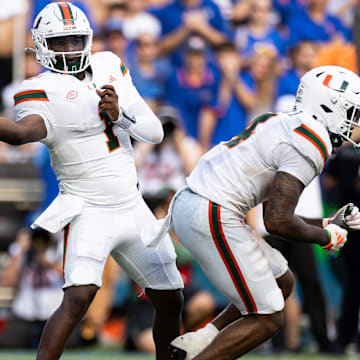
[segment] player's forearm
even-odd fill
[[[24,117],[16,122],[11,121],[5,118],[0,118],[0,140],[7,143],[11,145],[19,145],[31,142],[39,141],[47,136],[47,130],[43,119],[40,115],[34,114],[32,114]]]
[[[9,120],[5,118],[0,118],[0,141],[6,142],[7,143],[11,145],[20,145],[24,143],[24,135],[22,130],[20,126],[16,123]]]
[[[312,219],[301,216],[297,216],[301,219],[307,224],[318,227],[322,228],[322,219],[323,221],[322,217],[320,220],[320,218]]]
[[[278,171],[274,179],[268,200],[264,206],[264,223],[266,228],[269,233],[283,237],[290,240],[308,243],[316,243],[323,246],[329,243],[329,233],[320,226],[318,222],[310,224],[306,222],[298,216],[294,215],[295,209],[304,187],[303,183],[295,177],[286,172]]]
[[[323,229],[320,223],[320,220],[310,221],[310,218],[305,220],[295,215],[290,218],[282,221],[269,223],[265,223],[266,228],[269,233],[280,236],[289,240],[307,243],[315,243],[321,246],[328,244],[329,240],[329,235],[327,231]],[[309,220],[309,224],[307,221]]]

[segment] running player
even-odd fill
[[[353,129],[360,126],[360,80],[357,75],[346,69],[334,66],[314,68],[302,77],[297,93],[294,112],[276,114],[268,113],[260,116],[242,132],[229,141],[221,143],[204,155],[187,179],[187,188],[176,194],[172,209],[172,223],[179,240],[197,259],[210,280],[231,302],[224,312],[204,328],[181,336],[172,341],[172,359],[221,360],[235,359],[258,346],[274,334],[283,323],[284,299],[290,294],[293,284],[293,278],[284,257],[255,233],[245,222],[246,213],[259,203],[264,203],[264,222],[268,232],[290,240],[318,244],[327,250],[336,251],[345,244],[348,230],[360,230],[360,218],[359,209],[351,203],[341,208],[333,218],[312,220],[295,216],[294,211],[300,195],[313,178],[320,174],[333,148],[340,146],[343,140],[349,141],[359,150],[360,145],[351,138]],[[151,245],[156,248],[159,242],[154,241]]]

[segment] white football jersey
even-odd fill
[[[129,135],[117,126],[107,125],[99,113],[98,104],[100,99],[95,90],[106,84],[113,85],[117,93],[120,105],[125,109],[138,100],[140,96],[132,83],[129,72],[118,57],[110,52],[95,53],[91,58],[92,75],[87,72],[87,79],[82,81],[71,75],[66,75],[48,71],[34,78],[24,81],[14,98],[17,120],[31,114],[38,114],[42,116],[45,122],[47,130],[47,137],[41,141],[46,144],[50,152],[52,166],[59,182],[60,192],[79,196],[91,203],[104,206],[114,206],[130,205],[135,199],[138,193],[137,186],[137,179],[131,144]]]
[[[313,178],[321,172],[332,150],[332,146],[328,132],[322,124],[314,120],[303,112],[273,114],[269,113],[260,116],[242,132],[230,140],[219,144],[202,157],[195,168],[187,179],[187,183],[191,190],[220,205],[236,212],[243,218],[249,209],[268,199],[272,183],[277,171],[281,171],[289,173],[298,179],[306,186],[310,183]]]

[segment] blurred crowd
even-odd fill
[[[133,142],[141,190],[145,199],[158,218],[165,216],[171,197],[182,185],[201,155],[220,141],[228,140],[242,131],[255,116],[264,112],[291,111],[300,77],[315,65],[340,65],[357,73],[357,53],[355,28],[359,17],[360,1],[356,0],[70,0],[87,14],[94,32],[92,52],[111,51],[118,55],[129,70],[135,86],[163,123],[166,139],[158,145]],[[350,256],[357,251],[342,252],[338,257],[327,257],[321,250],[308,246],[291,249],[271,238],[270,242],[285,253],[299,280],[296,293],[288,299],[286,309],[287,322],[283,333],[267,347],[273,351],[288,351],[297,352],[311,348],[325,353],[344,352],[350,344],[360,344],[357,334],[360,295],[356,285],[357,261]],[[12,311],[1,312],[3,320],[0,335],[0,347],[35,347],[44,322],[57,305],[61,291],[61,235],[55,240],[43,234],[31,234],[26,230],[17,228],[18,232],[11,244],[0,243],[0,250],[9,255],[0,259],[0,286],[17,289],[12,302]],[[151,306],[144,294],[122,274],[110,259],[106,267],[102,288],[69,346],[82,346],[99,342],[115,342],[127,349],[154,352],[151,330]],[[21,79],[35,76],[43,70],[31,52],[19,55],[14,46],[23,38],[23,46],[32,47],[30,30],[35,16],[50,0],[0,0],[0,114],[13,119],[13,95]],[[173,234],[180,269],[185,283],[184,330],[190,330],[204,325],[226,304],[224,298],[214,290],[190,255],[180,245]],[[340,153],[349,163],[347,168],[335,158],[305,205],[305,215],[318,206],[320,213],[315,216],[329,215],[332,209],[349,201],[344,191],[351,192],[350,200],[358,199],[360,191],[359,162],[348,146]],[[44,193],[37,206],[24,219],[24,228],[48,205],[58,192],[56,179],[51,169],[47,150],[39,143],[15,148],[0,142],[0,168],[6,164],[33,164],[38,170]],[[249,221],[259,232],[262,228],[258,210],[249,216]],[[50,296],[53,309],[47,308],[43,299]],[[345,180],[340,174],[348,174]]]

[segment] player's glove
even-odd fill
[[[119,115],[117,120],[113,121],[112,122],[120,127],[125,130],[129,128],[132,125],[136,123],[136,118],[121,107],[119,105]]]
[[[355,230],[360,230],[360,215],[359,208],[353,204],[349,203],[339,209],[333,217],[323,219],[323,228],[330,224],[334,224],[340,226],[348,231]]]
[[[327,250],[332,251],[336,251],[343,247],[346,241],[347,241],[347,237],[348,231],[343,228],[335,224],[328,224],[324,229],[328,232],[329,238],[329,243],[323,246],[322,247]]]

